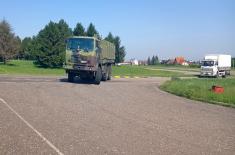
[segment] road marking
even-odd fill
[[[134,79],[143,78],[149,78],[146,76],[113,76],[113,78],[118,78],[116,79],[122,78],[129,79],[136,78]]]
[[[54,150],[60,155],[65,155],[55,146],[46,138],[38,131],[28,122],[19,114],[7,103],[4,99],[0,98],[0,101],[6,105],[15,115],[19,118],[30,128],[44,141]]]

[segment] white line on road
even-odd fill
[[[19,118],[30,128],[44,141],[54,150],[60,155],[65,155],[55,146],[46,138],[38,131],[28,122],[20,115],[7,103],[4,99],[0,98],[0,101],[6,105],[15,115]]]

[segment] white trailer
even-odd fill
[[[226,77],[226,75],[230,75],[231,65],[231,55],[217,54],[207,54],[209,55],[205,55],[203,62],[202,60],[201,71],[200,76],[207,76],[220,77],[218,76]]]

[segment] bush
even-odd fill
[[[200,68],[200,65],[198,64],[189,64],[189,67],[192,68]]]

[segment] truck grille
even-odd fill
[[[79,58],[78,55],[72,55],[71,58],[72,63],[78,63],[79,62]]]
[[[208,72],[210,72],[214,70],[211,68],[204,68],[201,70]]]

